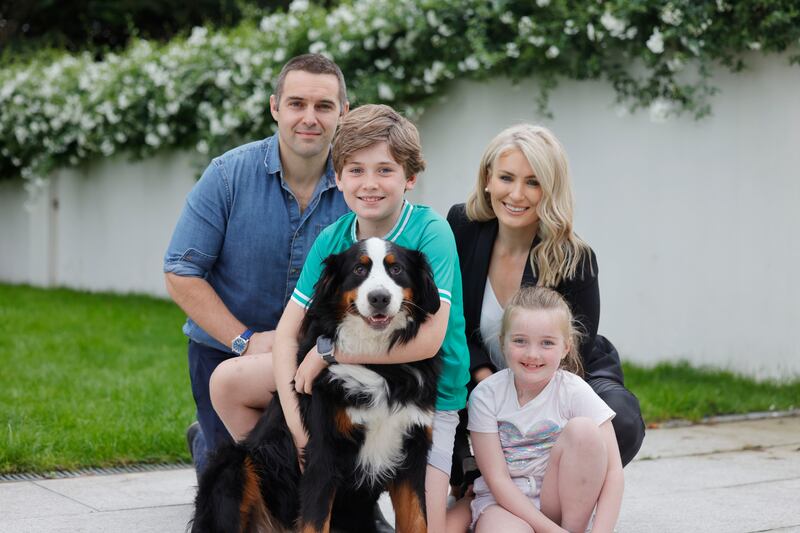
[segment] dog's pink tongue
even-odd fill
[[[371,317],[370,318],[370,322],[378,324],[382,324],[386,323],[389,319],[389,317],[385,315],[375,315]]]

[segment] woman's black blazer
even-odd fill
[[[468,345],[470,353],[470,370],[474,371],[481,367],[488,367],[495,371],[480,334],[480,317],[492,250],[498,231],[498,221],[494,219],[484,222],[471,221],[466,217],[465,204],[457,204],[450,209],[447,218],[455,237],[462,276],[464,312]],[[576,319],[581,325],[585,333],[580,348],[587,380],[593,377],[607,377],[622,383],[623,379],[619,358],[611,343],[597,333],[600,311],[598,268],[595,253],[591,250],[578,269],[575,278],[563,281],[553,288],[563,296],[568,303]],[[523,275],[522,286],[536,285],[537,279],[528,262]],[[539,241],[538,237],[532,243],[533,248]]]

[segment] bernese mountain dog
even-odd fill
[[[301,416],[309,435],[303,474],[298,467],[297,454],[277,394],[246,440],[221,448],[213,457],[199,484],[192,527],[193,532],[295,531],[326,531],[375,532],[372,509],[381,493],[388,489],[395,510],[397,530],[404,533],[426,532],[425,503],[425,476],[437,390],[438,356],[406,364],[332,364],[315,379],[312,395],[299,395]],[[342,253],[328,257],[299,332],[298,365],[321,336],[329,337],[342,353],[373,354],[378,361],[394,345],[412,340],[425,320],[439,310],[440,300],[430,267],[423,254],[377,238],[360,241]]]

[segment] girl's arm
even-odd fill
[[[608,452],[608,466],[604,483],[598,500],[595,518],[593,523],[592,532],[604,533],[613,531],[618,518],[621,505],[624,485],[623,471],[616,436],[611,421],[609,420],[599,426]]]
[[[528,497],[523,494],[511,479],[505,460],[499,438],[498,433],[482,433],[472,431],[471,438],[477,464],[488,486],[497,502],[505,509],[526,522],[538,533],[548,533],[552,532],[567,533],[564,529],[552,521],[534,506]]]

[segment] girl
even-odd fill
[[[520,289],[505,308],[501,324],[500,341],[507,368],[488,377],[477,385],[469,400],[469,429],[478,466],[483,475],[474,484],[475,497],[471,504],[472,526],[476,532],[490,531],[585,532],[596,506],[592,532],[612,532],[617,519],[623,491],[622,464],[611,420],[615,414],[580,376],[582,369],[578,352],[579,338],[569,307],[557,292],[540,286]]]

